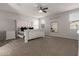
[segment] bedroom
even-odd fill
[[[79,15],[78,17],[79,13],[79,3],[72,3],[74,4],[70,3],[0,3],[0,55],[5,56],[21,56],[19,55],[28,56],[34,56],[32,55],[39,56],[45,56],[43,55],[48,56],[77,56],[78,54],[78,36],[77,31],[79,30]],[[77,21],[78,23],[76,23]],[[19,35],[20,34],[22,35]],[[31,40],[32,39],[34,40]]]

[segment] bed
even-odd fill
[[[25,42],[29,42],[27,41],[29,40],[41,37],[45,37],[45,35],[44,30],[39,29],[37,30],[26,30],[24,31],[24,35],[25,37],[24,38]]]

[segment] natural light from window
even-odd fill
[[[45,20],[41,20],[41,24],[45,24]]]
[[[73,30],[79,30],[79,11],[75,11],[77,12],[74,12],[70,14],[69,15],[70,20],[69,18],[70,21],[70,29]]]
[[[74,21],[79,20],[79,11],[74,12],[69,14],[69,19],[70,21]]]
[[[79,30],[79,21],[73,21],[70,25],[70,29],[75,29]]]
[[[39,20],[34,20],[33,22],[33,26],[35,30],[38,29],[39,29]]]

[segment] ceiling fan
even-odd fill
[[[47,8],[46,5],[47,4],[43,4],[38,3],[34,4],[37,8],[39,13],[43,13],[41,12],[47,13],[48,6]]]
[[[42,12],[47,13],[47,11],[48,7],[39,7],[40,10],[38,11]]]

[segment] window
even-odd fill
[[[44,29],[45,27],[45,20],[41,19],[40,21],[41,29]]]
[[[69,20],[71,21],[75,21],[79,20],[79,10],[74,12],[73,12],[69,14]]]
[[[45,24],[45,20],[41,20],[41,24]]]
[[[39,29],[39,20],[35,20],[34,19],[33,24],[34,29]]]
[[[72,21],[70,24],[70,29],[77,29],[78,31],[79,27],[79,20],[75,21]]]

